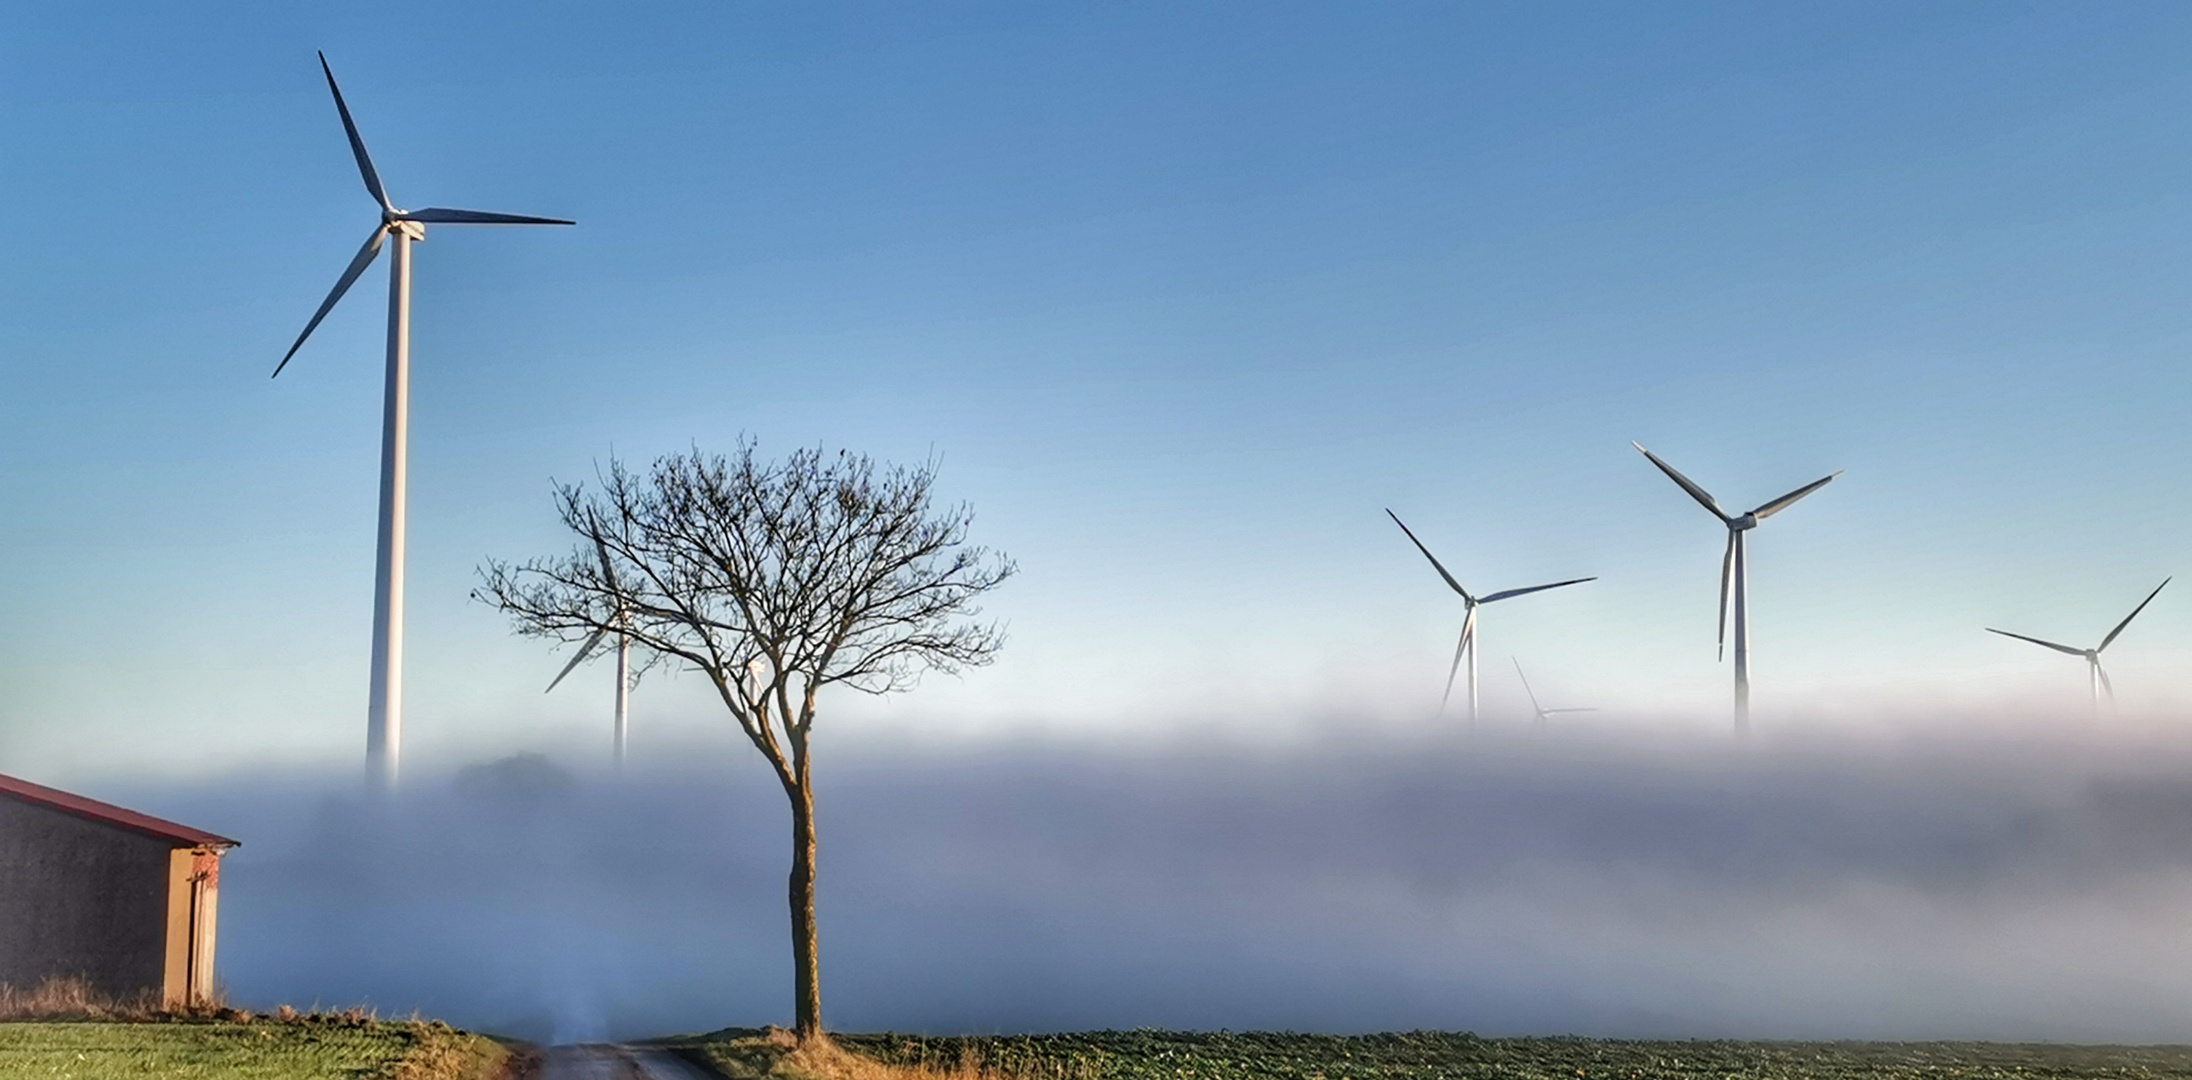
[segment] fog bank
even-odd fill
[[[2082,724],[2075,736],[1923,741],[1607,738],[1573,731],[1476,739],[1333,733],[1275,750],[1213,744],[1124,749],[1044,741],[925,747],[823,744],[818,754],[825,1015],[839,1028],[985,1032],[1142,1026],[1709,1036],[2192,1041],[2192,739],[2105,736]],[[786,1021],[791,993],[784,898],[789,826],[780,791],[754,758],[697,746],[678,767],[612,774],[539,758],[507,759],[441,775],[414,774],[391,803],[361,798],[355,775],[235,774],[201,784],[86,791],[243,839],[223,876],[221,971],[233,1000],[252,1006],[365,1003],[538,1038],[599,1038]]]

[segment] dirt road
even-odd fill
[[[715,1075],[686,1062],[674,1055],[658,1049],[610,1044],[584,1044],[551,1047],[546,1051],[538,1071],[532,1074],[532,1080],[716,1080]]]

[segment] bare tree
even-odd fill
[[[653,662],[688,667],[705,675],[748,738],[772,766],[790,803],[794,852],[789,882],[797,1031],[803,1040],[821,1034],[815,901],[816,841],[810,750],[819,691],[835,684],[877,695],[910,689],[924,670],[952,671],[989,662],[1003,642],[996,624],[977,622],[976,598],[1016,572],[1008,558],[967,542],[970,509],[932,505],[935,464],[880,469],[865,456],[804,449],[780,463],[760,460],[750,440],[729,457],[689,453],[662,457],[642,479],[613,459],[595,487],[557,485],[557,513],[581,543],[568,555],[516,565],[490,560],[473,595],[510,615],[519,634],[576,642],[598,633],[624,634]]]

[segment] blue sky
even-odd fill
[[[1837,468],[1848,474],[1754,538],[1755,694],[1763,725],[1926,724],[1989,709],[2083,708],[2077,663],[1983,634],[1984,625],[2094,640],[2185,556],[2187,278],[2191,10],[2169,5],[1025,6],[378,7],[371,10],[0,7],[0,246],[0,753],[9,770],[47,777],[350,757],[362,743],[383,320],[378,274],[349,298],[278,382],[265,376],[373,222],[311,54],[326,49],[397,202],[575,217],[575,230],[435,230],[417,256],[407,725],[412,753],[454,762],[603,728],[608,673],[543,698],[559,660],[465,597],[479,561],[557,550],[548,480],[750,433],[774,450],[815,442],[944,464],[945,489],[1024,570],[990,607],[1014,632],[999,665],[892,702],[840,701],[843,722],[982,734],[1034,726],[1101,739],[1204,724],[1275,730],[1307,716],[1429,723],[1460,611],[1380,511],[1398,509],[1466,583],[1487,589],[1592,573],[1601,581],[1488,612],[1486,707],[1514,723],[1513,653],[1557,696],[1607,708],[1603,724],[1721,724],[1728,672],[1711,655],[1719,530],[1627,446],[1639,439],[1733,504],[1751,505]],[[2160,723],[2192,698],[2186,599],[2167,592],[2110,653],[2129,723]],[[637,721],[667,729],[720,725],[691,679],[642,686]]]

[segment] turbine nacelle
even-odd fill
[[[1728,519],[1727,524],[1731,531],[1740,532],[1756,528],[1760,523],[1758,516],[1753,512],[1747,512],[1740,516]]]

